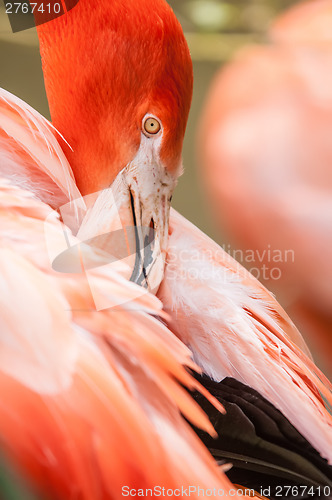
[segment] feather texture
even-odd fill
[[[218,433],[217,441],[201,431],[197,430],[203,441],[218,461],[229,461],[234,465],[228,473],[229,477],[247,487],[254,488],[258,491],[270,491],[271,498],[278,497],[278,490],[283,490],[283,485],[292,485],[299,488],[312,488],[312,492],[321,487],[328,491],[332,486],[332,468],[304,438],[280,412],[256,391],[241,383],[231,378],[226,378],[221,382],[215,382],[205,376],[199,378],[200,382],[226,407],[226,414],[221,416],[199,393],[195,393],[195,398],[205,410]]]
[[[165,277],[158,295],[171,318],[168,325],[191,350],[197,363],[207,375],[217,381],[227,377],[232,377],[250,386],[259,392],[278,408],[320,453],[332,463],[332,418],[323,403],[320,392],[331,405],[331,385],[306,354],[307,349],[301,336],[293,324],[273,297],[260,283],[216,244],[173,210],[170,225],[170,239]]]
[[[0,441],[4,454],[43,497],[57,499],[78,497],[84,499],[120,498],[123,486],[142,488],[158,485],[173,488],[196,483],[206,487],[230,488],[231,484],[217,467],[201,443],[183,419],[182,415],[212,434],[214,430],[203,412],[182,386],[199,389],[199,385],[185,369],[195,369],[190,352],[162,323],[157,317],[165,318],[160,301],[147,293],[137,293],[137,285],[127,281],[107,267],[98,267],[99,255],[95,255],[95,267],[89,270],[89,282],[84,273],[58,273],[52,269],[45,240],[45,229],[52,235],[54,246],[61,237],[59,217],[50,206],[38,199],[39,192],[25,190],[13,171],[12,175],[0,180],[1,269],[0,292],[1,329],[0,384],[1,397]],[[46,165],[52,165],[52,182],[60,182],[54,189],[62,189],[69,198],[76,191],[68,166],[56,144],[51,127],[35,111],[32,118],[16,98],[6,95],[6,104],[1,108],[0,119],[6,123],[9,108],[9,120],[15,122],[10,138],[21,151],[21,134],[23,130],[27,153],[21,156],[19,167],[25,174],[24,187],[31,187],[35,181],[32,165],[48,174]],[[109,309],[96,313],[90,287],[94,287],[107,299]],[[39,151],[40,143],[46,155],[35,158],[29,151]],[[0,155],[8,152],[3,141]],[[74,241],[75,237],[67,227],[67,232]],[[14,119],[11,107],[16,104]],[[119,294],[124,299],[119,307]]]

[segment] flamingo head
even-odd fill
[[[104,192],[103,200],[108,199],[104,191],[113,186],[123,224],[152,228],[159,243],[159,250],[163,256],[166,252],[169,213],[172,193],[182,169],[182,146],[192,97],[193,75],[191,58],[181,27],[169,5],[163,0],[101,0],[94,2],[79,0],[78,4],[63,16],[38,28],[45,83],[53,124],[59,130],[70,146],[62,145],[71,166],[78,186],[83,195]],[[134,281],[148,285],[148,275],[153,272],[157,258],[150,249],[148,262],[141,261],[135,272]],[[142,247],[141,238],[136,234],[136,243]]]

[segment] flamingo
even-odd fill
[[[318,487],[331,485],[332,443],[332,420],[324,401],[331,405],[331,385],[315,365],[299,332],[271,294],[255,278],[198,229],[170,208],[172,193],[182,169],[181,151],[192,94],[192,63],[182,29],[165,0],[154,1],[153,8],[148,0],[101,0],[93,4],[83,0],[64,15],[38,27],[43,70],[52,118],[52,124],[27,104],[3,89],[0,94],[1,329],[0,380],[2,398],[0,428],[2,454],[38,495],[54,499],[74,498],[93,499],[152,494],[156,486],[170,490],[173,496],[188,495],[200,497],[200,489],[233,495],[232,485],[196,434],[200,436],[219,463],[233,462],[232,479],[260,488],[259,494],[265,494],[263,477]]]
[[[326,372],[331,375],[332,338],[331,289],[332,268],[328,257],[331,246],[331,175],[330,171],[331,149],[330,133],[331,115],[331,93],[332,57],[330,48],[332,19],[331,1],[320,0],[316,2],[306,2],[294,7],[277,19],[270,31],[271,46],[247,48],[225,69],[219,73],[208,97],[202,120],[202,162],[207,189],[213,201],[213,208],[218,224],[224,228],[236,247],[253,250],[256,262],[248,257],[252,268],[269,268],[264,281],[282,298],[287,310],[301,329],[315,353],[321,358]],[[278,250],[281,257],[275,266],[269,256]],[[209,133],[203,133],[209,123]],[[275,275],[271,271],[276,265]]]

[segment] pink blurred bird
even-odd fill
[[[181,150],[192,94],[192,64],[182,30],[166,1],[130,0],[113,2],[80,0],[75,8],[58,19],[38,27],[43,67],[52,120],[52,125],[24,102],[2,89],[0,96],[0,239],[1,243],[0,316],[0,378],[1,400],[0,439],[4,455],[43,498],[116,499],[128,491],[163,486],[177,492],[190,486],[227,492],[233,487],[183,417],[190,421],[218,461],[232,461],[231,479],[260,489],[276,476],[279,482],[319,487],[332,485],[332,420],[321,396],[332,404],[331,385],[314,365],[302,337],[270,293],[221,248],[169,207],[172,193],[181,170]],[[211,424],[199,405],[209,412]],[[204,374],[192,376],[196,368]],[[192,396],[184,388],[197,391]],[[197,488],[190,496],[199,497]],[[228,412],[223,416],[221,402]]]
[[[202,119],[201,136],[202,170],[212,202],[215,218],[231,240],[232,245],[243,250],[243,259],[282,300],[287,310],[301,329],[318,358],[322,360],[325,371],[331,376],[332,342],[332,266],[330,257],[332,245],[332,134],[332,1],[320,0],[300,4],[281,16],[272,27],[270,34],[272,43],[268,46],[248,47],[220,72],[210,91]]]

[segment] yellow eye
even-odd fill
[[[150,117],[146,119],[144,123],[144,130],[147,134],[152,135],[156,135],[161,129],[161,125],[159,121],[156,118]]]

